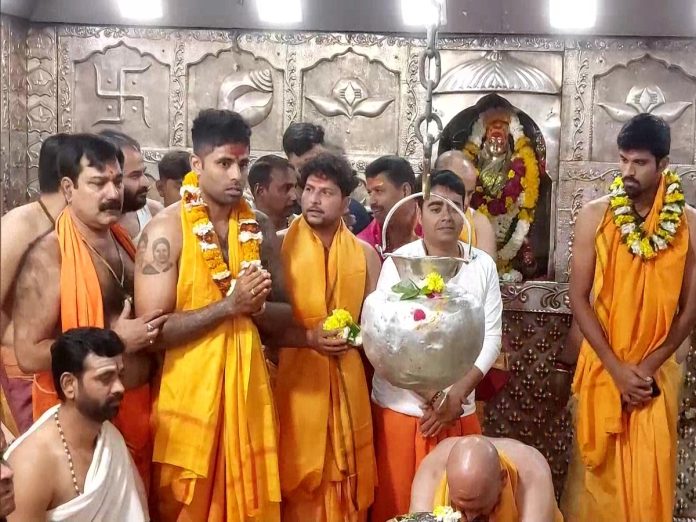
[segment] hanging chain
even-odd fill
[[[425,110],[415,121],[415,133],[417,138],[423,145],[423,191],[426,198],[430,196],[430,176],[433,145],[439,140],[443,127],[442,121],[438,115],[433,112],[432,97],[435,90],[440,83],[442,71],[441,66],[441,56],[437,46],[437,35],[442,17],[438,16],[436,24],[427,26],[426,34],[427,44],[425,49],[421,52],[419,60],[419,73],[420,83],[426,91]],[[444,4],[435,0],[424,0],[434,2],[439,9],[444,9]],[[434,124],[437,130],[433,132],[432,125]],[[424,134],[421,128],[425,122]]]

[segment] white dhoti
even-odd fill
[[[98,521],[149,522],[149,518],[144,487],[121,434],[110,422],[104,422],[98,438],[91,463],[85,481],[84,493],[66,503],[46,513],[46,520],[50,522],[94,522]],[[6,459],[28,437],[46,422],[51,421],[58,405],[47,411],[34,423],[30,429],[13,443],[6,452]]]

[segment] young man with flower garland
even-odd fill
[[[675,481],[676,433],[681,370],[673,355],[696,323],[696,211],[686,205],[679,176],[667,169],[670,146],[670,128],[661,118],[641,113],[625,124],[617,138],[620,160],[620,175],[612,182],[610,194],[584,205],[576,221],[570,287],[571,306],[584,338],[573,383],[573,392],[578,402],[576,432],[581,464],[579,477],[566,485],[566,517],[571,521],[601,520],[666,522],[672,520]]]
[[[25,371],[35,373],[32,392],[34,420],[59,402],[51,375],[51,347],[58,332],[80,327],[110,328],[120,336],[125,345],[123,384],[126,388],[120,412],[113,422],[123,435],[144,482],[148,484],[151,460],[151,446],[149,421],[151,406],[150,384],[154,362],[152,356],[143,349],[154,343],[166,318],[160,309],[138,318],[132,318],[133,277],[135,249],[126,231],[117,224],[121,214],[124,187],[122,171],[123,155],[119,149],[103,138],[90,134],[70,135],[61,145],[58,155],[58,167],[61,174],[61,188],[69,204],[56,220],[55,231],[43,236],[28,253],[17,283],[17,299],[14,306],[15,332],[15,347],[19,365]]]
[[[321,153],[304,164],[300,171],[302,217],[296,219],[283,234],[281,254],[289,299],[300,328],[289,328],[283,334],[275,392],[280,422],[280,470],[284,522],[357,522],[366,520],[367,510],[372,503],[376,478],[369,393],[359,349],[330,329],[334,326],[347,326],[348,315],[358,323],[364,298],[374,290],[380,268],[379,257],[372,247],[354,236],[343,221],[356,180],[348,162],[341,156]]]
[[[375,431],[375,446],[378,469],[378,486],[372,511],[372,522],[381,522],[408,511],[412,481],[421,461],[442,440],[449,437],[482,433],[475,411],[475,388],[489,371],[500,353],[502,332],[502,303],[496,265],[490,256],[476,248],[472,248],[470,259],[447,284],[459,286],[479,299],[484,306],[485,330],[483,348],[472,369],[450,388],[442,393],[443,398],[436,408],[429,406],[426,400],[414,392],[396,387],[375,373],[373,380],[372,396]],[[464,223],[460,215],[439,197],[431,197],[421,203],[423,238],[400,248],[394,253],[414,257],[431,256],[462,257],[467,255],[468,246],[459,240]],[[450,171],[440,171],[433,174],[431,180],[431,193],[450,199],[458,208],[463,209],[466,190],[460,178]],[[393,260],[387,258],[380,274],[378,288],[390,289],[401,280]],[[425,319],[424,315],[414,317],[415,321]]]
[[[136,310],[141,315],[160,308],[171,314],[155,347],[165,351],[160,389],[154,408],[154,443],[153,518],[160,521],[215,522],[279,521],[280,500],[276,444],[277,432],[271,390],[255,319],[265,313],[265,303],[272,287],[270,274],[260,266],[269,260],[261,245],[274,246],[275,231],[267,220],[260,220],[243,197],[249,163],[251,129],[239,114],[227,110],[205,109],[193,121],[191,167],[182,184],[182,201],[163,210],[149,223],[140,240],[136,262]],[[170,258],[168,268],[154,273],[146,268],[155,261],[150,244],[166,241]]]

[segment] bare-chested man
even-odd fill
[[[616,138],[620,175],[613,180],[609,194],[588,202],[579,212],[575,226],[569,295],[574,317],[584,338],[581,346],[572,389],[577,405],[575,428],[578,452],[572,461],[580,465],[578,476],[569,475],[564,496],[564,512],[570,521],[596,520],[669,522],[673,517],[677,446],[676,434],[683,375],[676,352],[696,325],[696,210],[686,203],[679,175],[668,169],[671,140],[670,126],[657,115],[642,113],[625,123]]]
[[[151,355],[141,350],[155,342],[161,326],[166,319],[158,309],[143,317],[132,319],[133,267],[134,248],[124,229],[117,225],[123,198],[122,153],[109,142],[95,135],[82,134],[73,136],[62,148],[59,157],[62,187],[69,204],[58,219],[55,231],[42,238],[30,251],[17,283],[17,293],[23,298],[16,301],[14,309],[16,353],[20,367],[27,372],[37,373],[33,386],[34,414],[35,419],[59,401],[50,375],[51,361],[50,347],[58,333],[72,328],[85,326],[110,327],[120,336],[126,347],[123,381],[126,391],[120,414],[114,422],[122,432],[140,472],[147,481],[150,462],[150,437],[149,430]]]
[[[89,522],[102,521],[144,522],[149,520],[144,490],[123,438],[109,421],[118,413],[124,394],[122,381],[124,344],[113,331],[97,328],[78,328],[60,335],[52,347],[52,377],[62,404],[51,407],[23,436],[16,440],[7,452],[9,461],[14,470],[16,510],[9,517],[10,522],[49,521]]]
[[[149,183],[139,142],[127,135],[112,129],[107,129],[98,134],[120,149],[124,156],[123,173],[123,184],[124,188],[122,214],[119,224],[125,228],[133,242],[137,244],[144,227],[163,207],[162,203],[147,198]]]
[[[449,505],[462,514],[462,520],[468,522],[556,522],[564,520],[556,504],[550,468],[540,451],[515,440],[472,435],[470,436],[444,439],[423,461],[413,481],[410,512],[431,512],[436,506]]]
[[[466,193],[464,207],[472,227],[472,245],[488,253],[495,261],[497,250],[495,232],[491,223],[486,216],[470,207],[471,199],[476,187],[478,173],[474,164],[467,159],[461,151],[451,150],[440,155],[436,162],[435,169],[444,169],[452,171],[464,182]],[[462,237],[463,242],[469,238]]]
[[[0,314],[0,331],[2,338],[1,360],[7,379],[3,388],[10,410],[9,414],[20,433],[28,429],[32,422],[31,397],[31,386],[32,376],[23,373],[18,367],[14,351],[14,330],[11,319],[14,300],[14,285],[23,258],[32,243],[54,228],[55,220],[66,204],[65,197],[60,187],[60,174],[57,167],[57,155],[62,144],[71,137],[65,134],[57,134],[47,138],[42,145],[39,157],[38,179],[41,195],[37,201],[15,208],[3,216],[0,225],[0,300],[2,307]]]

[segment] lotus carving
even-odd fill
[[[663,92],[657,85],[642,87],[635,86],[631,88],[626,98],[625,103],[598,103],[614,121],[625,122],[640,113],[648,113],[664,119],[667,123],[671,123],[677,120],[692,103],[690,102],[667,102]]]
[[[356,116],[362,116],[370,118],[376,117],[383,113],[394,100],[394,98],[371,96],[365,84],[357,78],[340,79],[335,85],[329,97],[317,96],[305,96],[321,114],[328,117],[343,115],[351,119]]]

